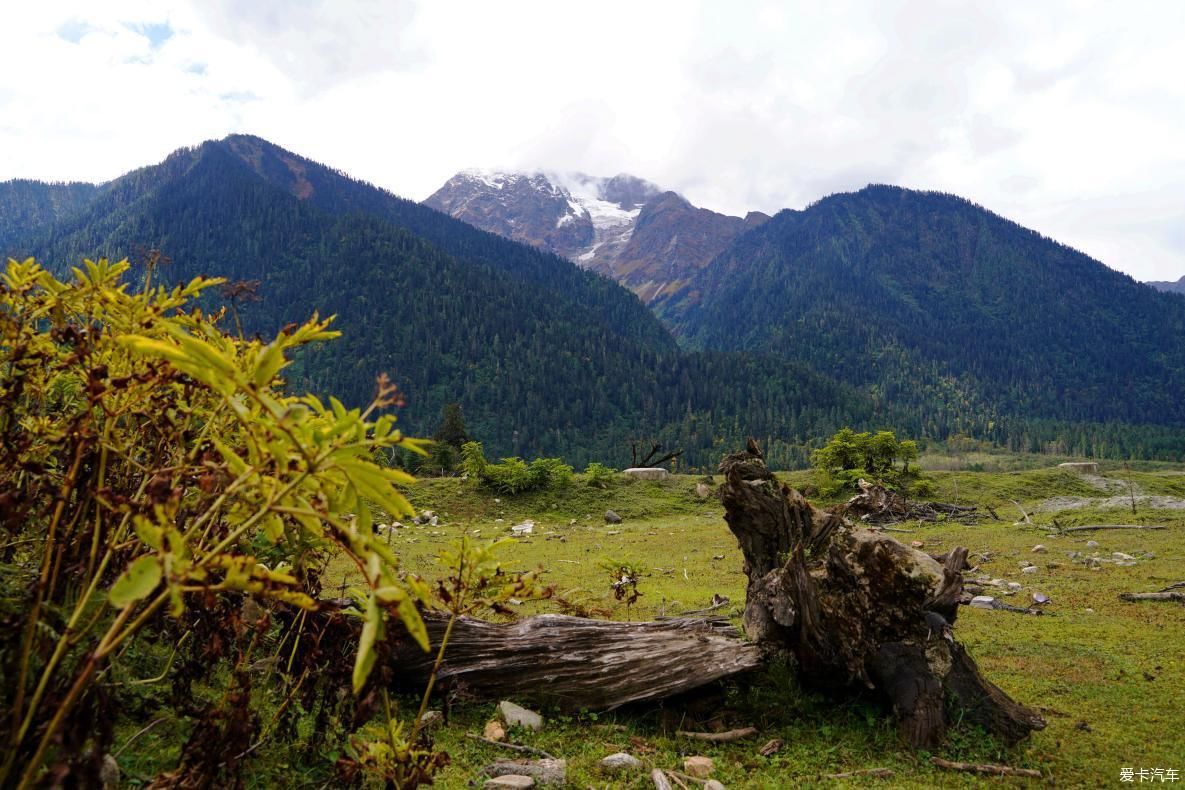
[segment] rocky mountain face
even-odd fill
[[[694,272],[704,267],[740,233],[769,218],[755,211],[744,218],[727,216],[696,207],[674,192],[664,191],[650,182],[625,174],[603,179],[582,174],[521,173],[469,170],[458,173],[424,203],[487,231],[561,255],[585,268],[615,278],[652,306],[682,292]]]
[[[1148,281],[1146,284],[1160,291],[1165,292],[1178,293],[1185,294],[1185,276],[1176,281]]]

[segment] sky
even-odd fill
[[[233,133],[252,133],[410,198],[423,200],[459,169],[576,170],[601,176],[628,172],[682,193],[695,204],[732,214],[803,207],[829,194],[879,182],[956,193],[1141,279],[1178,279],[1185,271],[1185,1],[1151,2],[830,0],[823,2],[557,0],[377,2],[338,0],[107,0],[101,1],[0,4],[0,178],[103,181],[160,160],[175,149]]]

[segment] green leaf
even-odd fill
[[[118,608],[123,608],[143,599],[153,592],[160,582],[162,575],[161,563],[157,555],[146,555],[135,560],[116,581],[111,588],[108,595],[111,604]]]
[[[361,634],[352,679],[354,694],[359,693],[365,684],[376,660],[375,645],[382,635],[383,625],[383,610],[379,607],[376,598],[372,595],[368,598],[365,616],[365,620]]]
[[[417,608],[411,602],[405,602],[396,607],[405,628],[426,653],[430,648],[428,633],[425,625]]]

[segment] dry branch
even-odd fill
[[[1039,770],[1018,768],[1004,765],[988,764],[977,764],[949,761],[939,757],[932,757],[932,762],[935,766],[949,770],[996,776],[1011,776],[1035,778],[1042,778]]]
[[[894,770],[887,768],[872,768],[825,775],[825,778],[834,780],[860,777],[883,778],[892,778],[894,775]]]
[[[747,727],[718,733],[677,731],[677,735],[688,738],[715,743],[723,743],[732,742],[757,735],[759,731],[754,727]]]
[[[1145,601],[1173,601],[1185,603],[1185,592],[1171,591],[1162,591],[1160,592],[1136,593],[1123,593],[1119,596],[1121,600],[1132,602]]]
[[[1157,525],[1086,525],[1065,528],[1060,530],[1063,533],[1067,533],[1087,531],[1110,530],[1162,530],[1167,528],[1165,526]]]
[[[554,756],[540,749],[528,746],[493,740],[488,738],[471,733],[467,733],[466,738],[498,747],[538,756],[545,759],[556,759]]]
[[[978,521],[977,507],[940,502],[911,502],[898,493],[862,479],[857,482],[861,491],[850,499],[840,509],[840,514],[848,518],[875,525],[895,524],[906,521],[936,521],[940,519],[970,523]],[[887,527],[881,527],[886,531],[905,531],[901,530],[891,530]]]
[[[663,770],[659,768],[654,768],[651,773],[651,779],[656,789],[657,790],[673,790],[672,786]]]
[[[1010,499],[1009,501],[1016,506],[1021,513],[1026,524],[1033,524],[1030,517],[1020,504],[1020,503],[1015,500]]]

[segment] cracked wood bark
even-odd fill
[[[454,627],[439,677],[440,683],[477,698],[511,697],[520,701],[555,704],[566,709],[609,710],[628,703],[667,698],[762,666],[761,650],[745,640],[724,618],[672,619],[654,622],[613,622],[557,615],[541,615],[503,624],[462,617]],[[429,673],[434,654],[425,654],[408,639],[395,644],[395,659],[403,682],[422,683]],[[448,620],[429,612],[424,616],[432,645],[438,645]]]
[[[958,643],[930,632],[922,613],[935,611],[953,625],[957,613],[967,549],[950,551],[944,564],[881,533],[855,526],[838,514],[814,509],[799,492],[778,482],[766,467],[759,449],[750,441],[749,451],[727,456],[719,467],[726,477],[721,492],[728,524],[743,549],[748,584],[744,620],[745,631],[768,654],[791,655],[806,685],[837,690],[861,686],[878,689],[890,700],[900,720],[902,735],[915,747],[930,747],[941,741],[953,716],[981,726],[1010,744],[1045,726],[1039,715],[1014,701],[981,675],[974,661]]]

